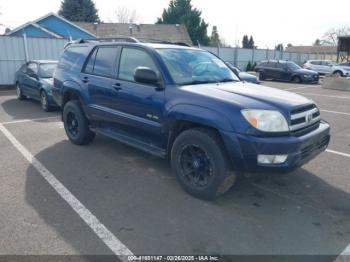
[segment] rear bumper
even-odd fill
[[[238,134],[227,132],[221,132],[228,152],[235,168],[247,172],[290,172],[306,163],[327,149],[330,139],[330,127],[328,123],[322,121],[317,129],[305,135],[298,137],[291,136],[287,137],[256,137],[242,134]],[[267,155],[288,155],[287,161],[282,164],[259,164],[256,157],[260,154]]]

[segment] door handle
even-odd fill
[[[89,82],[89,78],[88,77],[84,77],[80,80],[82,80],[82,82],[87,83]]]
[[[117,91],[121,90],[122,89],[121,84],[122,83],[116,83],[111,86]]]

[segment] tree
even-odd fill
[[[322,43],[320,39],[316,39],[314,43],[313,42],[313,46],[321,46],[321,42]]]
[[[248,35],[244,35],[243,37],[242,44],[242,48],[249,48],[249,42]]]
[[[218,26],[213,26],[212,33],[210,39],[210,45],[213,46],[221,46],[221,42],[217,27]]]
[[[115,13],[117,18],[117,22],[120,23],[138,23],[140,19],[140,17],[136,10],[131,10],[126,7],[119,7],[116,11]]]
[[[246,70],[247,72],[252,70],[252,66],[251,61],[248,61],[248,63],[246,67]]]
[[[63,2],[61,2],[61,6],[59,11],[59,15],[67,19],[68,20],[75,22],[98,22],[100,21],[97,10],[93,1],[91,0],[63,0]]]
[[[248,44],[249,42],[249,48],[252,49],[256,48],[254,44],[254,41],[252,36],[250,36],[249,40]]]
[[[158,18],[157,24],[183,24],[186,26],[192,42],[196,44],[199,43],[203,45],[209,45],[210,41],[209,36],[208,38],[207,31],[208,25],[201,17],[202,14],[201,11],[193,7],[190,0],[171,0],[168,8],[163,10],[162,18]]]
[[[249,35],[244,35],[242,41],[242,46],[243,48],[252,49],[256,48],[254,44],[254,41],[252,36],[251,35],[249,39],[248,36]]]
[[[288,42],[287,47],[292,47],[293,46],[290,42],[289,44]]]
[[[275,45],[275,50],[282,52],[284,49],[284,47],[282,43],[278,44],[276,47]]]
[[[350,27],[343,27],[339,28],[334,28],[330,29],[324,34],[321,44],[323,45],[327,45],[336,46],[338,42],[338,36],[347,35],[349,35],[350,33]]]

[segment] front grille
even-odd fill
[[[308,127],[312,125],[313,125],[321,120],[320,113],[316,105],[312,104],[310,105],[304,106],[300,108],[295,109],[290,112],[290,129],[292,132],[300,130]]]

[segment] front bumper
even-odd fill
[[[314,83],[318,83],[319,81],[319,75],[310,75],[310,77],[308,77],[302,76],[302,80],[303,82]]]
[[[48,102],[50,106],[54,107],[58,107],[58,106],[53,97],[52,91],[48,91],[50,92],[47,92]]]
[[[330,140],[330,127],[328,123],[321,121],[318,128],[309,133],[302,136],[274,137],[258,137],[242,134],[237,134],[229,132],[221,132],[228,152],[235,168],[245,172],[290,172],[306,163],[317,156],[317,155],[326,150]],[[288,155],[287,161],[282,164],[260,164],[256,161],[259,154],[268,155]]]

